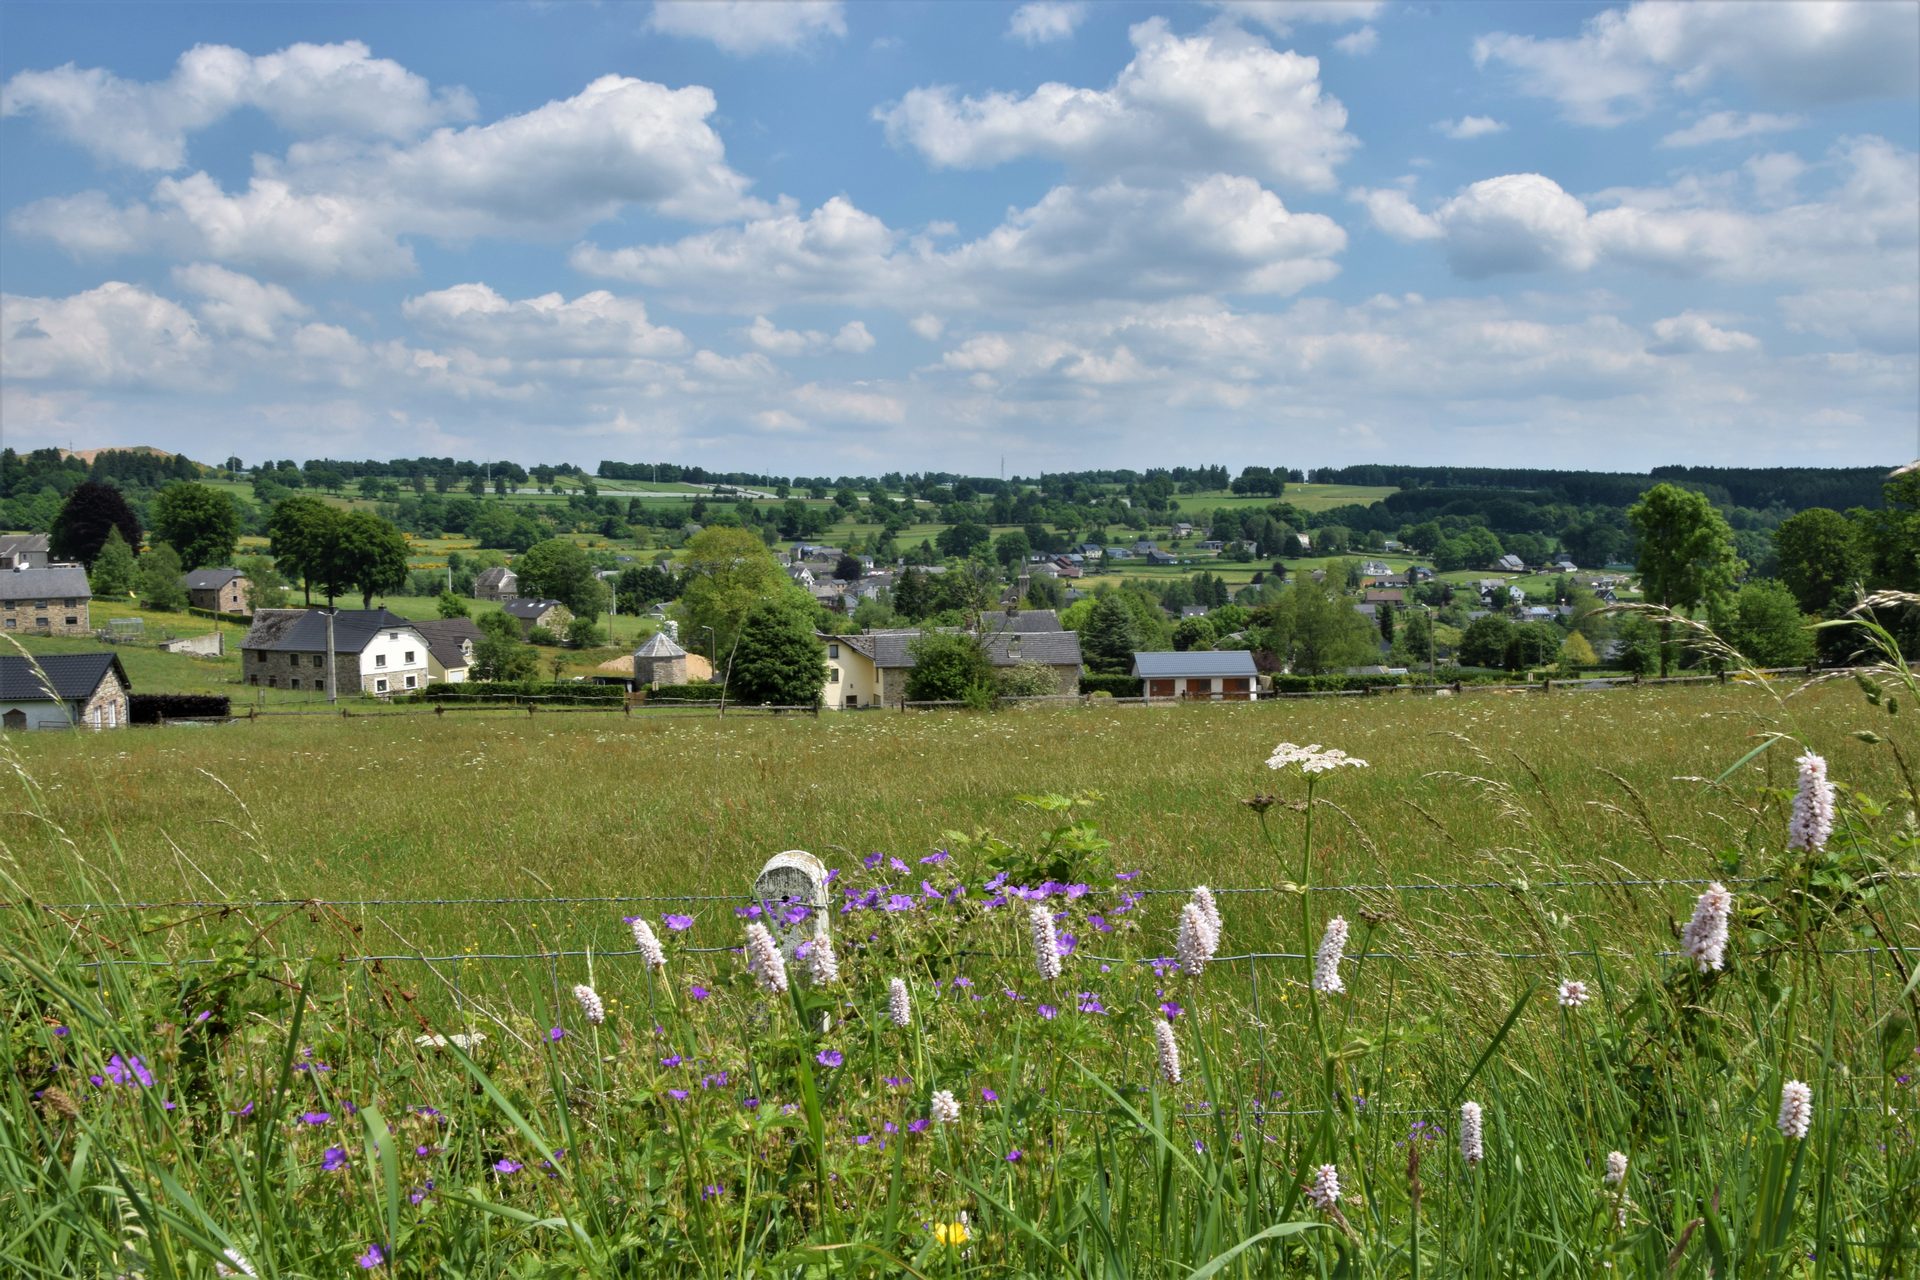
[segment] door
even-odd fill
[[[7,711],[0,719],[0,726],[7,730],[24,730],[27,725],[27,717],[23,710],[16,708]]]
[[[1148,681],[1148,697],[1158,698],[1165,697],[1169,698],[1175,696],[1175,681],[1170,678],[1155,678]]]
[[[1226,700],[1243,701],[1248,699],[1249,685],[1249,679],[1245,677],[1229,677],[1224,680],[1224,696]]]

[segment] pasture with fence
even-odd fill
[[[0,1146],[0,1249],[24,1275],[873,1275],[1268,1276],[1913,1275],[1920,1257],[1915,1035],[1920,926],[1912,676],[1896,663],[1844,680],[1618,691],[1606,697],[1337,698],[1226,706],[1100,707],[857,717],[462,716],[327,718],[8,743],[5,1131]],[[755,885],[767,857],[792,848],[821,858],[821,895]]]

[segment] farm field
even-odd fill
[[[1179,496],[1175,501],[1181,512],[1188,516],[1220,509],[1262,508],[1277,502],[1287,502],[1307,513],[1353,504],[1367,505],[1380,501],[1397,490],[1390,486],[1289,483],[1281,497],[1211,493]]]
[[[392,1274],[819,1275],[1099,1274],[1115,1258],[1133,1275],[1403,1275],[1416,1255],[1430,1274],[1746,1274],[1756,1258],[1802,1276],[1815,1249],[1863,1274],[1906,1275],[1920,1178],[1908,996],[1880,942],[1916,943],[1912,850],[1896,834],[1913,802],[1892,751],[1913,737],[1848,683],[1797,692],[1749,687],[1007,713],[654,719],[583,715],[330,719],[12,739],[0,836],[12,902],[234,901],[235,907],[7,909],[0,932],[14,1032],[0,1041],[0,1098],[35,1123],[8,1141],[0,1213],[35,1272],[105,1275],[122,1252],[115,1207],[65,1168],[107,1157],[156,1205],[156,1236],[202,1274],[238,1256],[259,1274]],[[747,919],[746,885],[770,852],[813,849],[831,866],[835,965],[741,966]],[[1797,745],[1749,754],[1776,732],[1825,753],[1842,791],[1828,865],[1856,888],[1794,893],[1812,859],[1784,854]],[[1723,969],[1695,969],[1672,932],[1717,876],[1736,894]],[[1336,744],[1368,764],[1314,775],[1266,764],[1278,741]],[[1813,1082],[1807,1124],[1774,1125],[1787,1079]],[[61,1207],[59,1232],[22,1218],[22,1198]],[[1183,901],[1205,880],[1220,921]],[[464,1050],[414,1039],[459,1033]]]

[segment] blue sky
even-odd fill
[[[1825,466],[1904,461],[1920,446],[1920,4],[1480,5],[1317,0],[1264,4],[714,3],[478,5],[6,5],[0,18],[0,427],[8,446],[154,444],[205,459],[442,454],[576,461],[677,459],[730,469],[814,475],[942,468],[994,474],[1098,466],[1398,461],[1640,468],[1664,462]]]

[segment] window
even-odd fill
[[[388,635],[388,640],[397,642],[400,638],[399,632],[390,632]]]
[[[382,654],[375,654],[375,664],[377,668],[384,668],[387,663],[386,655]]]
[[[9,615],[5,620],[4,625],[6,630],[14,630],[17,626],[17,619]]]
[[[828,647],[828,658],[837,660],[840,657],[839,646],[836,644],[830,644]]]
[[[404,662],[408,665],[414,664],[416,660],[415,651],[409,650],[405,652]]]
[[[289,688],[297,690],[302,686],[298,677],[292,677],[289,681]]]
[[[378,693],[384,693],[388,692],[388,681],[384,678],[375,680],[375,691]]]
[[[257,674],[250,674],[247,678],[247,684],[257,686],[259,682],[259,678]]]
[[[406,688],[413,689],[417,687],[417,677],[413,675],[409,675],[405,677],[404,684]]]
[[[320,654],[312,655],[311,664],[314,668],[320,668],[324,666],[324,656]]]
[[[50,629],[50,619],[45,616],[38,616],[35,621],[36,627],[42,629]]]
[[[65,625],[71,627],[78,626],[78,619],[77,615],[70,615],[65,618]]]
[[[268,687],[278,687],[277,682],[277,677],[269,675],[268,680]]]
[[[829,667],[829,683],[840,683],[840,670],[836,667]]]

